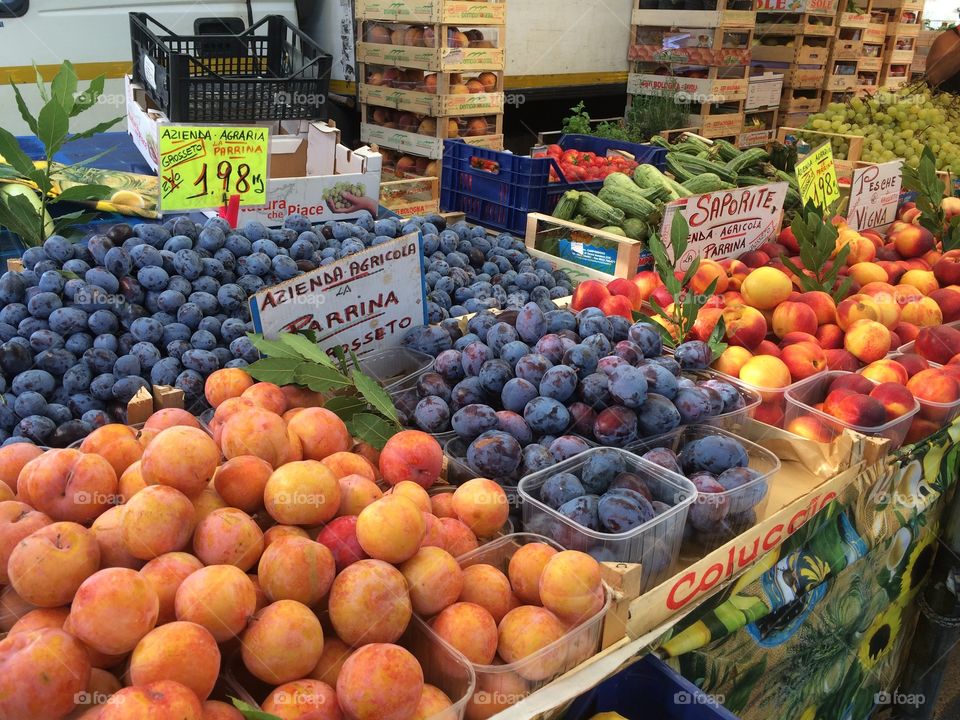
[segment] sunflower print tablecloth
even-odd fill
[[[960,421],[921,443],[903,448],[886,462],[866,469],[839,497],[787,541],[670,634],[660,650],[683,673],[744,720],[865,720],[893,685],[917,616],[917,594],[929,571],[935,553],[939,518],[955,484],[960,458]]]

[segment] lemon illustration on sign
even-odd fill
[[[128,190],[119,190],[112,195],[109,202],[115,205],[120,205],[140,208],[144,208],[146,205],[144,198],[138,193]]]

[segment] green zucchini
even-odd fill
[[[693,175],[705,173],[712,173],[718,176],[722,180],[726,182],[732,183],[736,181],[737,173],[729,170],[724,165],[693,156],[679,154],[675,156],[677,161],[681,163],[685,169]]]
[[[623,210],[613,207],[599,198],[589,193],[585,192],[581,193],[578,205],[578,210],[589,218],[596,220],[606,225],[619,225],[624,221],[625,217]]]
[[[766,161],[769,157],[768,153],[762,148],[751,148],[741,153],[738,157],[729,160],[724,167],[730,172],[736,175],[750,167]]]
[[[624,222],[623,229],[627,237],[640,241],[644,241],[649,237],[650,229],[646,222],[637,218],[627,218]]]
[[[678,158],[680,153],[669,152],[666,157],[666,168],[673,176],[677,181],[683,183],[696,175],[686,168]]]
[[[580,196],[580,192],[573,190],[568,190],[561,196],[553,213],[553,217],[565,220],[569,220],[573,218],[577,208]]]
[[[723,190],[735,189],[736,185],[722,181],[717,175],[710,173],[704,173],[695,176],[683,182],[683,186],[692,193],[696,195]]]
[[[606,226],[601,228],[602,231],[618,236],[627,237],[624,229],[618,226]]]
[[[636,192],[613,186],[604,186],[598,193],[599,199],[611,206],[620,209],[627,217],[646,218],[656,212],[656,206],[645,198]]]

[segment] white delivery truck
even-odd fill
[[[22,86],[28,105],[37,106],[34,64],[48,81],[65,58],[73,62],[82,81],[104,74],[108,79],[100,105],[84,118],[92,123],[124,114],[123,76],[130,71],[131,55],[128,12],[144,12],[175,32],[192,35],[229,27],[245,27],[273,13],[286,16],[333,56],[331,91],[349,103],[355,92],[354,29],[351,0],[207,0],[201,3],[190,0],[83,0],[0,0],[0,126],[20,135],[29,133],[14,104],[10,80]],[[607,95],[622,108],[627,72],[627,49],[633,0],[556,0],[548,6],[537,0],[507,0],[507,24],[505,88],[508,94],[507,124],[512,113],[522,114],[525,125],[540,115],[551,127],[559,124],[557,107],[565,108],[570,99]],[[330,107],[331,116],[343,122],[343,110]],[[553,103],[549,112],[536,112],[540,103]]]

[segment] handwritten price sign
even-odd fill
[[[828,142],[816,149],[801,161],[797,163],[795,168],[801,195],[804,204],[812,201],[815,205],[825,210],[833,203],[840,199],[840,194],[831,146]]]
[[[159,168],[161,191],[161,209],[166,212],[212,209],[225,205],[231,196],[239,196],[241,207],[259,207],[267,204],[267,192],[269,149],[269,130],[264,127],[253,126],[248,127],[161,125],[159,132]]]
[[[853,171],[850,200],[847,216],[850,227],[855,230],[884,229],[896,219],[896,212],[900,199],[902,160],[896,160],[885,163],[870,165]]]

